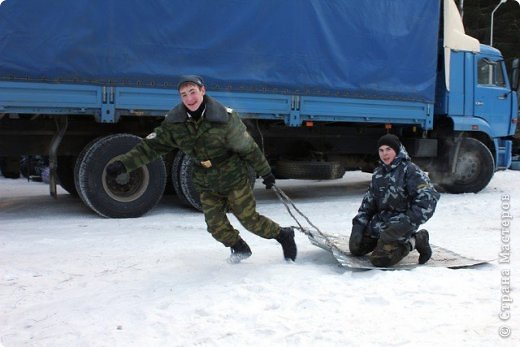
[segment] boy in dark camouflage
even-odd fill
[[[375,170],[368,190],[364,197],[358,213],[353,219],[353,225],[349,243],[350,253],[359,256],[372,252],[369,257],[372,264],[378,267],[388,267],[396,264],[406,256],[411,250],[416,249],[419,253],[419,263],[424,264],[430,259],[432,252],[429,242],[429,233],[424,229],[417,232],[418,227],[429,219],[434,213],[440,194],[436,191],[425,173],[412,162],[397,136],[387,133],[378,140],[378,148],[380,160],[380,164]]]
[[[253,167],[257,174],[262,177],[267,189],[272,188],[275,183],[275,178],[265,157],[253,139],[248,133],[238,114],[207,95],[202,78],[196,75],[182,76],[178,85],[178,89],[182,102],[167,113],[164,121],[149,136],[127,153],[119,157],[105,169],[108,175],[115,177],[124,172],[129,172],[176,148],[190,155],[194,160],[193,180],[196,188],[200,193],[201,202],[208,230],[215,239],[231,249],[230,261],[235,263],[251,256],[251,249],[240,236],[238,231],[232,227],[226,215],[228,207],[245,228],[258,236],[268,239],[276,239],[282,246],[285,259],[294,261],[297,254],[293,228],[282,228],[276,223],[256,211],[256,202],[249,181],[249,167]]]

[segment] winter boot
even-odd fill
[[[297,248],[294,239],[294,231],[292,227],[280,227],[280,233],[275,239],[280,243],[282,247],[285,260],[290,260],[295,261],[297,254]]]
[[[234,264],[238,263],[242,260],[249,258],[252,254],[252,252],[250,248],[247,244],[243,239],[239,238],[237,242],[230,248],[231,250],[231,254],[229,259],[229,263],[233,263]]]
[[[403,258],[407,256],[410,251],[410,249],[408,245],[397,241],[385,242],[381,239],[379,239],[375,248],[373,252],[370,254],[369,259],[372,264],[377,267],[382,267],[386,268],[394,265],[401,261]]]
[[[429,234],[427,230],[424,229],[420,229],[415,235],[415,249],[420,253],[418,263],[420,264],[424,264],[431,258],[432,254],[432,250],[429,243]]]

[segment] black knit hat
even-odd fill
[[[378,148],[384,145],[386,145],[390,147],[398,154],[400,151],[401,144],[399,138],[396,136],[392,134],[386,134],[379,138],[378,143]]]
[[[196,75],[184,75],[182,76],[181,76],[177,85],[177,89],[180,90],[181,87],[186,83],[192,83],[197,85],[200,87],[204,86],[204,82],[202,78],[200,76]]]

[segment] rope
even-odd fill
[[[293,202],[280,188],[275,185],[272,187],[279,199],[284,205],[290,215],[295,221],[299,225],[298,229],[305,234],[309,236],[313,237],[313,234],[308,230],[303,227],[298,220],[291,210],[291,207],[301,216],[305,219],[307,223],[315,229],[321,237],[326,238],[319,228],[312,223],[309,218],[305,215],[297,208]]]

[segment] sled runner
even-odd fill
[[[343,267],[350,269],[387,269],[394,270],[414,268],[418,266],[457,268],[464,268],[486,263],[492,260],[483,260],[466,257],[439,246],[431,245],[433,253],[432,256],[426,264],[420,265],[418,263],[419,252],[411,252],[397,264],[388,268],[377,267],[371,264],[367,255],[359,257],[351,255],[349,249],[349,235],[342,235],[325,233],[321,231],[300,211],[296,207],[292,201],[280,188],[273,186],[274,191],[285,206],[291,216],[299,226],[294,228],[306,234],[312,244],[325,250],[330,252]],[[306,220],[313,229],[303,227],[291,211],[291,207]]]

